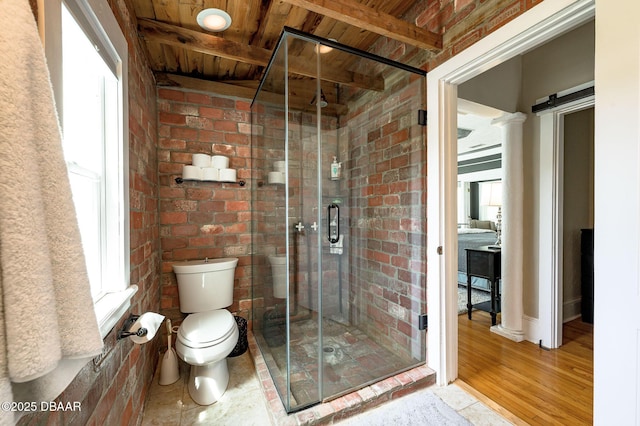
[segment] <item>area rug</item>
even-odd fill
[[[429,389],[424,389],[391,401],[356,416],[337,423],[341,426],[388,426],[392,425],[401,426],[466,426],[472,424],[464,418]]]
[[[458,314],[467,313],[467,291],[466,287],[458,286]],[[489,292],[477,290],[472,288],[472,303],[475,304],[490,300],[490,294]]]

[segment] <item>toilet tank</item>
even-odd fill
[[[235,269],[238,262],[238,258],[221,258],[219,259],[208,259],[180,262],[176,262],[172,266],[177,278],[180,304],[180,311],[184,313],[190,313],[210,311],[227,307],[233,303],[233,293]]]

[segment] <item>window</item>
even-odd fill
[[[126,104],[127,94],[127,44],[106,0],[48,0],[38,5],[45,11],[39,18],[43,34],[46,55],[50,70],[63,133],[63,148],[67,165],[97,317],[103,338],[130,306],[130,299],[138,288],[129,285],[128,170],[128,133],[125,125],[128,115]]]

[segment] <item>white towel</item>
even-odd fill
[[[88,359],[101,353],[102,343],[94,311],[61,142],[61,136],[48,71],[34,18],[27,0],[0,1],[0,114],[0,288],[2,295],[0,338],[0,401],[11,401],[10,385],[13,381],[13,398],[29,398],[33,401],[49,401],[57,397]]]

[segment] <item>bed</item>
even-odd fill
[[[481,228],[473,227],[478,225],[472,221],[471,227],[463,228],[458,228],[458,284],[466,287],[467,283],[466,264],[466,249],[495,244],[497,237],[495,231],[491,229],[492,223],[488,225],[480,224]],[[472,277],[472,288],[488,291],[490,290],[489,282],[485,279],[477,277]]]

